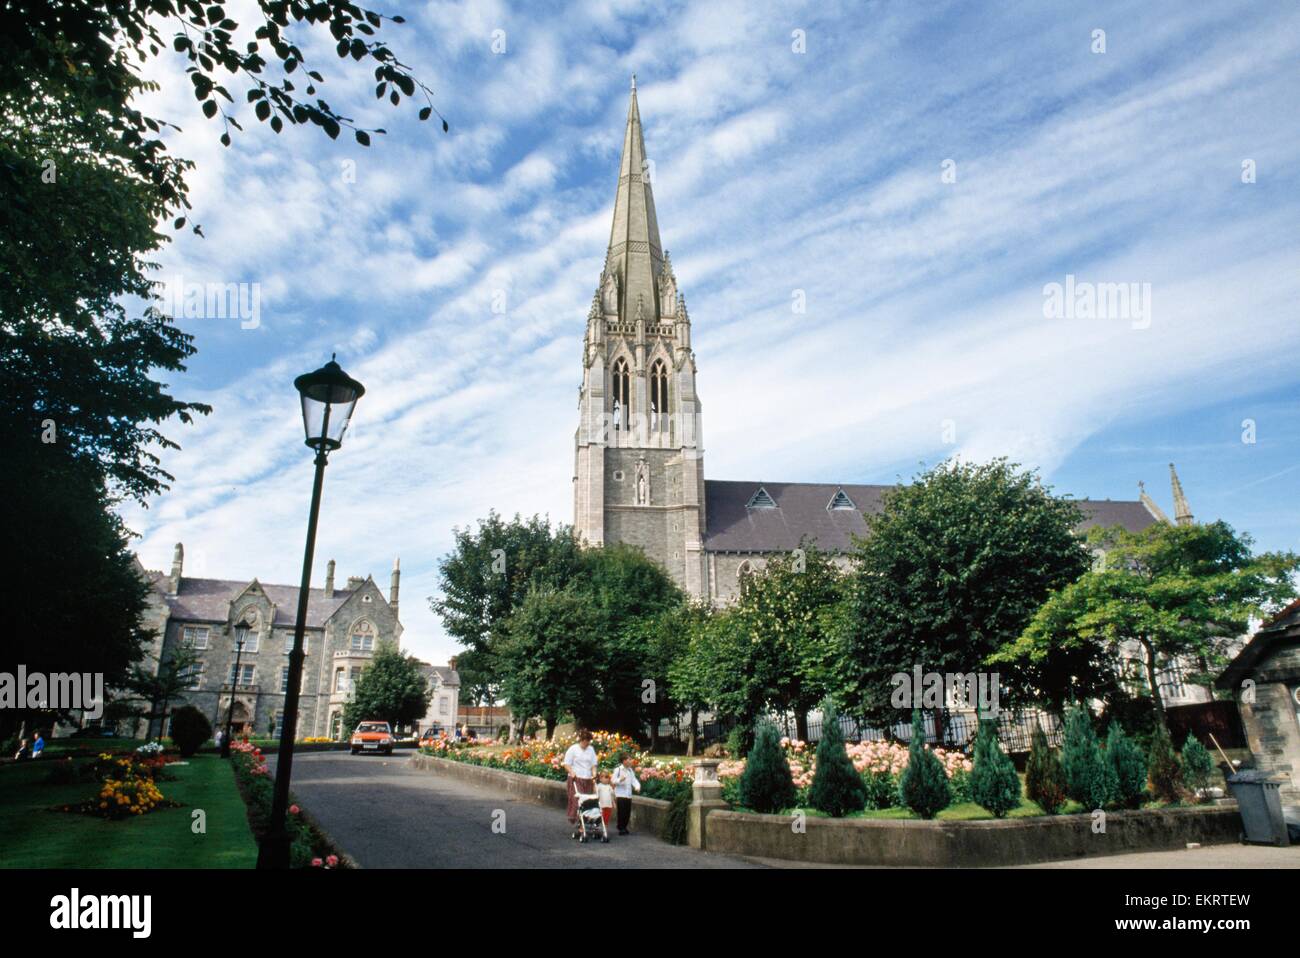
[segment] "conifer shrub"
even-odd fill
[[[1114,800],[1119,788],[1115,772],[1102,753],[1092,723],[1091,716],[1085,706],[1080,704],[1071,708],[1066,715],[1061,763],[1065,775],[1067,795],[1089,809],[1103,808]]]
[[[1147,762],[1146,757],[1135,741],[1127,736],[1118,722],[1111,722],[1106,743],[1106,759],[1115,773],[1116,800],[1126,808],[1135,809],[1140,807],[1147,794]]]
[[[1210,753],[1194,735],[1189,734],[1184,744],[1181,755],[1183,778],[1185,784],[1188,788],[1201,793],[1201,797],[1204,798],[1203,790],[1208,788],[1212,779],[1213,765]]]
[[[972,800],[1000,819],[1021,804],[1021,785],[1013,763],[999,746],[996,721],[981,719],[975,743],[973,765],[970,775]]]
[[[899,802],[924,819],[930,819],[951,803],[951,794],[947,777],[940,761],[924,744],[924,729],[920,709],[915,709],[913,714],[908,763],[899,780]]]
[[[672,798],[669,808],[661,826],[660,838],[668,843],[676,845],[684,845],[688,842],[689,812],[693,796],[692,789],[682,789]]]
[[[1152,791],[1159,800],[1169,803],[1179,802],[1183,795],[1182,771],[1167,730],[1163,722],[1158,720],[1152,738],[1149,756],[1149,777]]]
[[[200,746],[212,736],[214,730],[205,715],[192,705],[185,705],[175,710],[171,717],[171,736],[182,757],[192,757]]]
[[[1066,802],[1067,796],[1065,775],[1056,751],[1051,748],[1041,726],[1036,724],[1031,743],[1031,750],[1026,767],[1025,787],[1028,797],[1039,805],[1046,815],[1055,815]]]
[[[829,702],[823,705],[822,736],[817,748],[815,773],[808,797],[809,805],[835,818],[864,809],[866,802],[866,789],[862,778],[848,756],[838,718]]]
[[[790,768],[780,744],[779,734],[775,726],[765,722],[757,727],[754,743],[748,754],[745,768],[740,780],[739,797],[741,805],[758,812],[775,813],[794,806],[797,798]]]

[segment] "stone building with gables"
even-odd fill
[[[178,648],[193,649],[197,659],[184,700],[204,713],[215,727],[223,726],[233,698],[233,722],[240,730],[261,735],[280,734],[298,601],[299,587],[263,583],[259,581],[185,577],[183,544],[177,543],[170,573],[145,572],[151,586],[149,627],[156,629],[163,662]],[[398,615],[400,565],[395,560],[387,596],[370,577],[350,577],[340,585],[335,583],[335,562],[329,560],[323,586],[309,590],[305,636],[305,657],[299,703],[298,737],[342,737],[341,714],[355,680],[368,665],[381,640],[400,645],[402,627]],[[237,666],[236,627],[247,622],[248,635]]]

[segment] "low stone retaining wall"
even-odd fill
[[[438,758],[423,754],[418,754],[411,757],[411,767],[494,789],[524,801],[553,806],[563,812],[567,806],[566,783],[498,769]],[[633,800],[629,827],[636,831],[655,836],[659,836],[670,802],[636,796]]]
[[[1210,807],[1107,812],[1104,833],[1094,833],[1091,814],[962,822],[862,819],[838,820],[807,817],[805,833],[794,833],[790,816],[714,811],[707,817],[707,850],[718,853],[832,864],[939,867],[995,867],[1133,852],[1180,849],[1190,842],[1206,845],[1237,842],[1241,826],[1236,804]]]

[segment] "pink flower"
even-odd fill
[[[294,804],[289,807],[289,812],[294,815],[300,814],[301,810],[298,805]]]
[[[323,862],[321,858],[317,857],[312,859],[311,864],[312,867],[316,867],[318,868],[323,866]]]
[[[337,867],[339,860],[336,855],[330,854],[326,859],[326,866],[332,868]]]

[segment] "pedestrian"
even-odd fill
[[[217,749],[221,748],[223,740],[223,731],[219,726],[214,733],[213,738]]]
[[[578,803],[576,795],[578,791],[588,795],[595,792],[595,776],[598,760],[595,750],[591,745],[592,737],[589,732],[582,730],[578,734],[578,741],[569,747],[563,758],[562,763],[567,773],[567,816],[571,825],[575,826],[572,837],[577,838],[579,833],[576,827],[578,823]]]
[[[598,798],[598,803],[606,829],[610,824],[614,807],[614,791],[611,781],[610,772],[600,772],[599,781],[596,791]]]
[[[615,768],[612,777],[617,814],[617,829],[619,835],[628,835],[633,791],[640,792],[641,784],[634,771],[632,755],[623,752],[620,757],[620,764]]]
[[[36,729],[35,736],[32,748],[32,753],[31,757],[35,759],[40,757],[45,746],[45,742],[40,731]]]
[[[27,739],[24,738],[19,741],[19,748],[17,752],[14,756],[14,761],[24,761],[30,759],[31,755],[31,751]],[[572,798],[569,800],[572,802]]]

